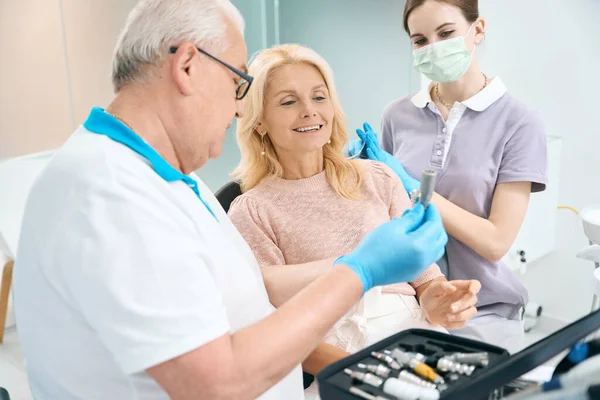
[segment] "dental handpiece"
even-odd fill
[[[449,359],[463,364],[474,365],[484,367],[488,366],[489,362],[489,357],[487,352],[481,352],[479,353],[455,353],[445,357]]]
[[[446,372],[457,372],[457,373],[469,376],[472,374],[476,367],[472,365],[468,365],[463,363],[460,363],[451,358],[447,356],[439,357],[440,358],[432,357],[427,357],[423,354],[411,352],[405,352],[409,356],[417,360],[425,363],[432,367],[436,367],[439,371]],[[392,353],[386,350],[386,354],[390,354]]]
[[[394,378],[389,378],[385,380],[373,374],[354,371],[347,368],[343,371],[353,379],[361,382],[376,388],[380,388],[385,393],[391,395],[400,400],[438,400],[440,395],[437,390],[418,386],[414,384]]]
[[[391,355],[385,354],[378,352],[371,352],[371,356],[375,358],[388,364],[389,367],[395,370],[400,370],[401,366]]]
[[[439,375],[429,366],[423,362],[411,356],[410,354],[399,349],[395,349],[392,353],[393,358],[394,358],[400,363],[411,368],[415,374],[428,380],[436,384],[440,385],[445,384],[444,379]]]
[[[388,378],[392,370],[384,365],[383,364],[373,365],[367,365],[360,363],[358,365],[359,368],[364,369],[379,376],[384,378]]]
[[[384,382],[383,389],[384,393],[391,395],[400,400],[438,400],[440,397],[440,392],[433,388],[427,388],[396,378],[389,378]]]
[[[406,370],[404,370],[399,373],[398,379],[405,380],[423,387],[437,388],[436,385]],[[409,356],[405,358],[407,359],[410,357],[422,362],[427,363],[428,358],[424,355],[419,353],[411,352],[404,352]],[[384,350],[384,353],[391,356],[393,353],[389,350]],[[401,348],[397,350],[402,350]]]
[[[446,357],[443,357],[438,360],[436,365],[437,369],[443,372],[456,372],[460,374],[469,376],[472,374],[476,367],[472,365],[462,364],[455,361]]]
[[[436,180],[436,174],[435,170],[430,169],[426,169],[422,171],[422,175],[420,185],[420,189],[419,200],[426,209],[433,194],[435,186]]]
[[[366,372],[368,373],[359,372],[351,370],[347,368],[343,371],[352,378],[359,381],[374,387],[378,388],[382,386],[384,380],[381,378],[373,374]]]
[[[436,385],[423,379],[416,375],[408,371],[404,370],[399,373],[398,379],[406,381],[417,385],[420,386],[432,389],[436,389]]]

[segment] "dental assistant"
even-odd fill
[[[238,10],[227,0],[141,0],[131,12],[115,49],[112,78],[116,96],[105,109],[93,108],[87,119],[61,147],[33,185],[26,205],[16,263],[14,288],[17,323],[33,397],[38,400],[78,400],[82,399],[155,400],[238,399],[303,400],[300,364],[321,341],[326,332],[372,287],[414,280],[443,253],[447,237],[436,209],[416,206],[401,217],[372,229],[355,248],[334,261],[325,259],[329,270],[276,310],[270,304],[259,267],[251,251],[208,188],[193,172],[221,154],[225,133],[233,118],[243,116],[243,101],[253,80],[246,70],[247,49],[243,39],[244,22]]]
[[[388,105],[384,112],[381,130],[381,149],[373,132],[358,131],[360,138],[367,141],[367,157],[387,163],[398,174],[408,192],[419,187],[418,178],[424,168],[434,168],[438,174],[436,190],[432,200],[441,213],[444,225],[450,237],[447,246],[448,279],[478,279],[482,285],[477,306],[479,314],[466,326],[451,333],[492,343],[514,352],[522,348],[524,336],[521,310],[529,299],[525,287],[500,260],[508,252],[523,222],[531,193],[544,190],[547,181],[546,162],[546,133],[543,125],[536,113],[522,104],[509,93],[499,77],[491,78],[480,70],[475,50],[484,38],[486,22],[479,16],[478,0],[408,0],[404,11],[404,27],[411,39],[416,69],[432,81],[428,88],[417,94],[399,99]]]

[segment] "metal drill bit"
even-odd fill
[[[353,371],[347,368],[343,370],[345,373],[354,379],[377,388],[381,387],[384,381],[383,379],[374,375],[370,373],[365,373],[361,372]]]
[[[384,378],[388,378],[391,372],[391,369],[382,364],[374,365],[367,365],[360,363],[358,365],[359,368],[364,369],[379,376]]]
[[[400,370],[401,366],[392,356],[378,352],[371,352],[371,356],[372,356],[381,361],[382,361],[386,362],[389,367],[396,370]]]
[[[420,196],[420,192],[418,189],[414,189],[410,192],[409,197],[410,199],[413,205],[414,206],[419,200]]]

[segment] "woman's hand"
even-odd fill
[[[379,145],[377,135],[368,123],[363,123],[363,130],[359,129],[356,132],[362,142],[366,144],[364,152],[369,159],[381,162],[385,164],[393,170],[400,179],[406,191],[410,194],[411,191],[415,189],[419,189],[420,185],[419,181],[409,175],[400,162],[393,156],[382,149]],[[353,147],[357,147],[358,143],[352,143]]]
[[[429,322],[435,325],[439,325],[447,329],[457,329],[466,325],[467,321],[475,316],[477,312],[475,305],[477,302],[477,294],[481,288],[480,282],[476,280],[461,280],[449,281],[441,280],[432,282],[422,293],[420,297],[420,304]]]

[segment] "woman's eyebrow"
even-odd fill
[[[436,31],[438,31],[448,26],[455,25],[456,25],[455,23],[451,22],[447,22],[443,24],[436,28]],[[420,33],[415,33],[410,36],[410,38],[418,37],[419,36],[426,36]]]

